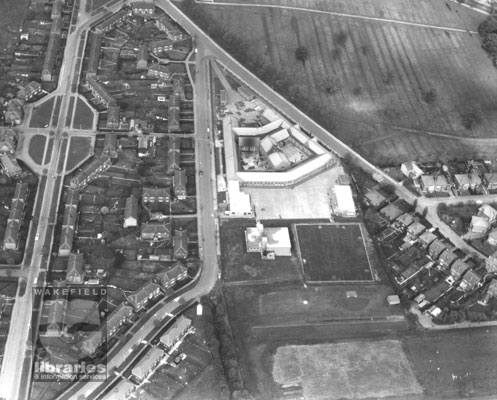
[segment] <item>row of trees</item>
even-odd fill
[[[497,66],[497,12],[493,11],[487,18],[486,20],[481,23],[478,29],[478,33],[482,38],[482,47],[487,53],[493,62],[494,66]]]

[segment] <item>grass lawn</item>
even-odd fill
[[[32,128],[43,128],[51,123],[50,121],[54,104],[55,97],[52,97],[37,107],[33,109],[31,117],[29,126]]]
[[[276,382],[283,385],[302,385],[305,398],[334,400],[335,399],[381,398],[393,396],[397,398],[408,395],[420,394],[422,390],[415,377],[399,341],[395,340],[386,340],[373,342],[357,342],[326,344],[306,346],[284,346],[277,349],[274,359],[273,376]]]
[[[80,129],[91,130],[93,127],[93,122],[94,114],[92,109],[82,100],[79,97],[76,104],[76,106],[74,115],[73,126],[74,129]]]
[[[497,145],[471,141],[460,142],[450,137],[496,137],[493,128],[497,122],[497,111],[493,105],[497,90],[497,71],[483,50],[478,35],[467,31],[474,31],[485,17],[454,3],[436,2],[428,0],[403,0],[379,2],[372,0],[356,0],[348,1],[272,0],[271,3],[306,7],[332,12],[426,24],[461,29],[460,32],[339,15],[263,7],[237,7],[204,5],[230,32],[243,38],[253,53],[263,61],[281,71],[312,100],[325,116],[322,123],[338,137],[375,163],[385,165],[413,159],[426,160],[465,158],[487,159],[495,154]],[[484,113],[483,122],[471,129],[466,129],[462,124],[462,117],[476,108]],[[330,75],[338,77],[342,87],[332,96],[318,86],[323,78]],[[295,61],[295,49],[299,46],[306,46],[309,56],[305,64]],[[425,94],[433,89],[437,92],[437,99],[431,104],[424,100]]]
[[[255,221],[242,219],[222,220],[220,228],[221,244],[221,262],[223,278],[225,282],[250,281],[266,281],[301,280],[300,266],[297,257],[293,255],[290,257],[278,257],[273,261],[263,261],[259,253],[247,253],[245,241],[245,231],[246,227],[255,227]]]
[[[36,135],[31,138],[29,145],[29,154],[32,159],[38,164],[43,164],[43,158],[46,142],[46,137],[43,135]]]
[[[72,136],[70,139],[69,152],[66,165],[66,170],[70,171],[77,166],[87,158],[91,153],[93,148],[92,143],[92,139],[88,137],[84,137]]]
[[[407,337],[403,339],[403,347],[411,364],[418,381],[423,388],[427,399],[449,399],[495,395],[497,391],[497,364],[496,329],[476,329],[466,329],[437,333],[421,336]]]
[[[373,280],[367,253],[365,248],[363,235],[359,224],[297,224],[296,229],[305,277],[310,282],[335,281],[356,281]]]

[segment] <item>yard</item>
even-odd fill
[[[263,7],[237,7],[205,5],[232,33],[242,37],[256,57],[279,70],[318,108],[325,117],[321,122],[338,137],[375,163],[385,165],[413,159],[428,160],[462,158],[492,158],[497,147],[497,142],[469,141],[467,137],[482,138],[495,138],[493,127],[497,121],[494,99],[497,91],[497,72],[481,47],[480,38],[474,32],[484,17],[454,3],[410,0],[378,2],[372,0],[364,1],[335,2],[300,0],[287,1],[273,0],[272,3],[306,7],[323,11],[315,12]],[[483,121],[469,130],[464,127],[462,121],[466,115],[476,110],[483,112]],[[319,86],[326,76],[336,77],[340,85],[335,94],[329,94]],[[308,61],[302,63],[295,60],[295,49],[300,46],[307,47]],[[435,99],[427,100],[426,93],[435,92]],[[415,24],[428,24],[433,26],[420,26]]]
[[[40,105],[33,109],[29,125],[32,128],[43,128],[49,125],[51,119],[53,106],[54,106],[55,97],[51,97],[45,101]]]
[[[296,224],[296,228],[302,264],[305,277],[308,282],[353,281],[371,281],[373,278],[368,256],[365,246],[361,224]]]
[[[421,394],[422,390],[415,377],[399,341],[395,340],[384,340],[386,341],[337,343],[306,346],[284,346],[278,348],[274,357],[273,374],[274,380],[281,385],[302,385],[305,398],[334,400],[335,399],[352,399],[387,398],[393,396],[397,398],[412,395]]]
[[[36,135],[31,138],[29,145],[29,155],[37,164],[42,165],[46,142],[46,137],[43,135]]]

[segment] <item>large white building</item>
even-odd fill
[[[239,181],[235,180],[228,181],[228,191],[229,211],[226,211],[226,215],[232,216],[243,217],[252,217],[253,215],[252,207],[250,199],[250,195],[241,191]]]
[[[261,223],[257,223],[257,227],[248,227],[245,232],[246,245],[247,247],[247,252],[270,253],[274,253],[275,256],[291,256],[291,242],[288,228],[284,227],[274,227],[264,228]]]
[[[357,215],[356,206],[353,197],[352,190],[350,185],[335,185],[332,189],[331,197],[333,212],[335,215],[343,217],[356,217]]]

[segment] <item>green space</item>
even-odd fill
[[[71,97],[70,100],[68,110],[68,112],[66,116],[65,127],[68,128],[70,127],[72,117],[73,113],[74,103],[74,97]]]
[[[40,105],[33,109],[31,117],[29,126],[32,128],[43,128],[49,125],[51,117],[54,104],[55,97],[51,97]]]
[[[182,3],[187,13],[219,43],[258,76],[334,134],[376,164],[389,165],[407,160],[430,161],[441,159],[491,159],[497,150],[497,144],[458,142],[459,137],[495,137],[493,128],[497,120],[497,111],[493,105],[497,89],[497,80],[491,78],[496,72],[492,62],[481,48],[481,38],[467,31],[476,31],[483,16],[455,3],[409,0],[378,2],[373,0],[341,2],[295,0],[290,3],[274,0],[273,4],[298,6],[333,12],[449,27],[462,30],[454,31],[327,14],[265,7],[235,7]]]
[[[53,149],[54,142],[54,138],[52,137],[51,137],[48,142],[47,153],[46,151],[45,158],[43,164],[47,164],[50,162]]]
[[[70,141],[69,148],[69,152],[67,157],[66,168],[67,172],[72,170],[90,156],[93,150],[92,139],[88,137],[71,136]]]
[[[46,141],[46,137],[43,135],[36,135],[31,138],[31,139],[29,143],[29,154],[32,159],[38,164],[43,164],[43,157],[45,149]]]
[[[57,96],[56,100],[52,117],[51,124],[54,127],[56,127],[58,123],[59,115],[62,99],[62,97],[61,96]]]
[[[80,129],[91,130],[93,127],[93,122],[94,116],[93,111],[82,99],[78,98],[74,115],[73,125],[73,129]]]
[[[239,219],[221,220],[220,230],[221,240],[221,260],[223,279],[227,282],[247,281],[254,282],[262,281],[266,282],[277,281],[301,281],[301,275],[299,262],[297,256],[285,257],[276,257],[276,260],[270,261],[262,260],[260,253],[247,253],[245,241],[245,228],[255,226],[254,220]]]
[[[340,281],[368,281],[373,280],[360,224],[296,224],[296,228],[299,248],[305,277],[308,282]]]

